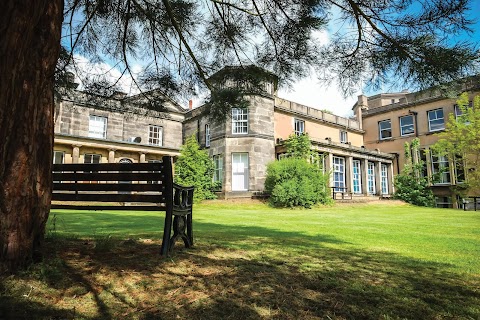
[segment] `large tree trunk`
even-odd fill
[[[14,271],[24,266],[39,257],[50,207],[51,191],[51,171],[53,140],[53,117],[54,103],[53,98],[54,72],[59,53],[61,30],[63,15],[63,0],[0,0],[0,7],[0,230],[0,269]]]

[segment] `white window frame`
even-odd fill
[[[413,115],[407,115],[399,118],[400,131],[400,135],[403,136],[407,136],[411,135],[415,133],[415,125],[414,120],[415,122]],[[410,118],[411,120],[411,124],[403,124],[402,121],[408,119],[406,118]]]
[[[427,115],[429,130],[429,132],[433,132],[440,131],[445,129],[445,122],[443,108],[440,108],[436,109],[427,111]],[[438,123],[433,126],[432,125],[433,121],[434,122],[437,122],[442,121],[441,128]],[[441,113],[441,117],[439,116],[440,111]],[[431,115],[434,115],[434,119],[433,116],[431,119]]]
[[[375,163],[373,162],[368,162],[367,167],[367,190],[369,194],[375,195],[376,194],[376,190],[375,171]]]
[[[385,164],[381,164],[381,191],[382,195],[386,195],[389,193],[388,186],[388,166]]]
[[[101,154],[84,154],[84,163],[91,164],[101,163],[101,158],[102,158]],[[88,162],[87,160],[88,158]],[[96,160],[98,161],[95,161]]]
[[[344,144],[348,143],[348,135],[347,131],[341,130],[340,131],[340,143],[346,143]]]
[[[430,156],[431,165],[432,173],[434,175],[440,172],[440,170],[442,171],[440,175],[440,177],[439,181],[435,181],[434,184],[437,185],[447,185],[451,183],[451,180],[450,165],[448,157],[440,155],[434,154],[431,151]]]
[[[63,164],[64,162],[64,158],[65,152],[63,151],[53,151],[53,164]],[[55,160],[59,160],[60,158],[60,162],[59,162]]]
[[[345,159],[346,158],[333,156],[333,183],[334,191],[340,192],[344,192],[345,190],[345,180],[346,176],[345,165]]]
[[[352,185],[353,183],[353,193],[357,194],[361,194],[362,193],[362,189],[361,176],[362,176],[361,169],[361,161],[359,160],[353,160],[352,168],[353,176]]]
[[[232,134],[248,134],[248,109],[240,108],[232,108]]]
[[[392,131],[391,120],[389,119],[385,120],[383,120],[378,122],[379,138],[381,140],[387,140],[392,138]],[[384,131],[388,131],[390,132],[390,136],[384,137],[383,133]],[[382,125],[388,123],[389,126],[384,128],[383,129]]]
[[[91,115],[89,117],[89,128],[88,137],[102,139],[106,139],[107,135],[108,118],[103,116]]]
[[[150,145],[159,146],[163,146],[163,126],[153,125],[150,124],[149,127],[148,140],[148,144]]]
[[[206,147],[210,147],[210,137],[211,139],[210,132],[210,126],[211,125],[207,124],[205,126],[205,145]]]
[[[219,183],[223,184],[223,155],[219,154],[213,156],[214,168],[213,182],[221,182]]]
[[[299,136],[305,133],[305,121],[300,119],[294,118],[294,131],[295,135]]]

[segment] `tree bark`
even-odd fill
[[[34,260],[40,257],[45,228],[50,208],[51,190],[51,171],[53,140],[53,114],[54,106],[53,95],[55,66],[58,58],[63,14],[63,0],[1,0],[0,5],[0,183],[0,270],[14,271],[27,265]]]

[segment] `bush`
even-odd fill
[[[216,185],[213,181],[214,164],[205,150],[200,150],[198,143],[194,135],[186,139],[185,145],[182,145],[179,158],[175,164],[175,182],[185,186],[195,186],[194,199],[198,201],[209,199],[215,199],[216,197],[213,191]]]
[[[267,176],[265,184],[265,188],[266,192],[270,193],[270,202],[273,206],[280,207],[290,207],[301,206],[309,208],[318,203],[327,204],[332,202],[328,188],[328,175],[324,174],[319,168],[303,159],[297,158],[286,158],[270,163],[267,168]]]

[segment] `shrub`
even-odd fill
[[[283,159],[270,163],[267,168],[267,176],[265,184],[265,189],[270,195],[270,202],[273,206],[280,207],[290,207],[301,206],[309,208],[318,203],[327,204],[332,202],[328,188],[328,175],[324,174],[319,168],[303,159],[291,157]]]
[[[216,185],[213,181],[214,166],[213,161],[209,158],[208,154],[205,150],[201,150],[194,135],[186,139],[184,146],[182,145],[179,158],[175,164],[175,182],[187,186],[195,186],[194,199],[198,201],[209,199],[215,199],[216,197],[213,191]]]

